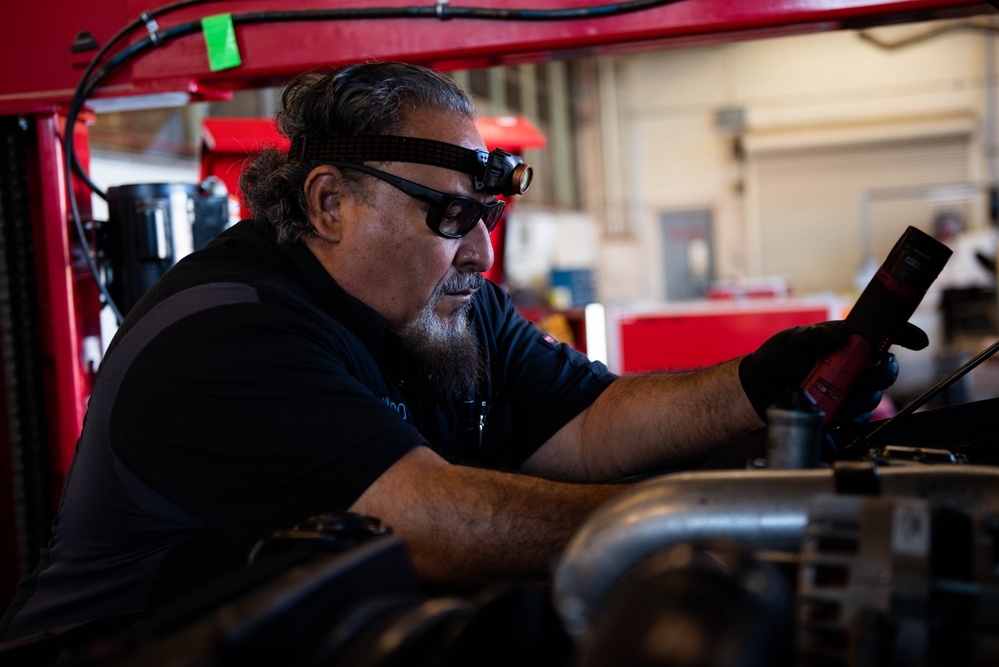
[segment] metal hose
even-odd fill
[[[791,471],[771,470],[723,471],[680,474],[649,480],[615,498],[592,515],[572,539],[557,566],[554,579],[555,602],[571,635],[582,636],[593,622],[610,590],[629,568],[648,557],[680,544],[725,539],[752,551],[797,552],[808,517],[809,503],[814,496],[836,492],[837,472],[831,469]],[[978,515],[999,514],[999,468],[965,465],[943,466],[913,465],[877,469],[882,495],[923,499],[939,507],[948,507]]]

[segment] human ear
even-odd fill
[[[342,233],[342,225],[340,203],[340,196],[343,190],[343,179],[338,170],[328,165],[322,165],[313,169],[306,178],[303,188],[308,209],[308,216],[312,227],[319,237],[328,242],[334,243],[340,240]]]

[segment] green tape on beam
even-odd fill
[[[236,67],[242,64],[235,36],[231,15],[227,13],[213,16],[204,17],[201,22],[211,71],[216,71]]]

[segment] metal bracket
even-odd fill
[[[143,12],[140,16],[140,20],[143,21],[148,32],[151,40],[154,45],[159,46],[163,44],[163,37],[157,22],[153,16],[148,12]]]

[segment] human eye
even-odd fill
[[[450,234],[462,234],[468,229],[470,220],[468,219],[476,214],[468,207],[469,202],[461,200],[452,200],[447,206],[442,214],[440,227],[441,231]],[[471,220],[472,225],[478,220]]]

